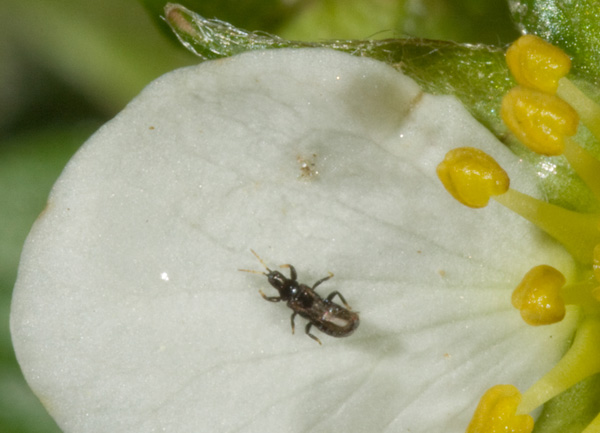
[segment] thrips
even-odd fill
[[[294,320],[297,314],[303,317],[309,321],[305,328],[306,334],[320,344],[322,344],[319,338],[309,332],[313,325],[326,334],[336,337],[343,337],[351,335],[357,328],[359,324],[359,316],[350,307],[342,295],[337,291],[332,292],[324,299],[314,291],[320,284],[333,277],[332,272],[328,276],[319,280],[311,287],[298,282],[295,268],[290,264],[281,265],[280,267],[290,269],[290,278],[285,277],[281,272],[270,270],[255,251],[251,250],[268,272],[261,272],[252,270],[240,269],[240,271],[262,274],[266,276],[270,284],[279,292],[279,296],[266,296],[260,289],[259,292],[264,299],[271,302],[287,301],[287,306],[292,310],[291,321],[292,333],[294,333],[295,325]],[[339,297],[344,306],[332,302],[335,295]]]

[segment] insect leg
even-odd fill
[[[277,302],[281,301],[281,298],[276,296],[271,296],[269,297],[265,295],[262,291],[263,290],[259,290],[259,292],[264,299],[271,302]]]
[[[309,322],[306,327],[305,330],[307,335],[316,341],[321,345],[322,345],[321,341],[314,335],[310,333],[310,328],[312,327],[312,323]]]
[[[312,290],[313,290],[319,285],[325,281],[333,277],[334,275],[333,273],[329,272],[329,275],[326,277],[319,280],[313,285]]]
[[[292,334],[296,333],[295,332],[295,324],[294,320],[296,315],[297,315],[297,312],[294,312],[291,316],[291,322]]]
[[[334,291],[327,296],[326,300],[330,301],[334,300],[333,299],[336,295],[339,296],[340,299],[346,308],[351,310],[351,308],[348,304],[345,299],[340,292],[336,291]]]
[[[281,268],[289,268],[290,270],[290,279],[294,281],[298,280],[297,279],[297,274],[295,269],[293,265],[289,264],[283,264],[285,265],[280,265]]]

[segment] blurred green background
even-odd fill
[[[12,348],[8,323],[12,290],[16,277],[20,251],[31,225],[43,207],[52,185],[71,156],[98,127],[114,116],[148,83],[165,72],[183,66],[198,63],[198,59],[180,47],[160,17],[165,2],[150,0],[0,0],[0,433],[60,432],[57,426],[29,389],[21,374]],[[262,30],[288,38],[308,40],[384,38],[411,36],[464,42],[503,45],[516,38],[517,34],[511,22],[505,2],[494,0],[236,0],[193,0],[180,3],[209,18],[218,18],[249,30]]]

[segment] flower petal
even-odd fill
[[[15,349],[27,380],[62,428],[68,432],[229,431],[383,432],[404,429],[414,432],[463,431],[483,390],[498,382],[529,386],[560,357],[572,329],[572,321],[536,330],[525,325],[510,304],[510,294],[526,270],[542,262],[572,274],[572,263],[564,251],[535,228],[494,203],[477,212],[459,205],[446,193],[436,177],[434,168],[452,146],[471,145],[489,152],[508,171],[514,186],[529,193],[536,179],[453,99],[422,94],[415,83],[383,63],[326,50],[280,50],[250,53],[176,71],[158,79],[113,120],[97,132],[68,165],[26,243],[13,302],[11,323]],[[249,249],[257,251],[271,269],[289,262],[297,268],[300,282],[310,285],[332,271],[337,276],[318,287],[322,295],[338,289],[361,317],[361,325],[351,337],[335,339],[317,332],[323,347],[303,335],[304,320],[296,317],[296,335],[290,335],[289,308],[264,301],[256,291],[276,295],[263,276],[238,272],[238,268],[264,271]]]

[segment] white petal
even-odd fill
[[[423,95],[413,81],[382,63],[325,50],[282,50],[251,53],[176,71],[155,81],[118,116],[90,139],[64,171],[26,244],[14,297],[11,323],[16,353],[29,383],[64,430],[68,432],[427,432],[463,432],[481,393],[492,384],[509,382],[524,389],[549,369],[563,352],[573,321],[538,329],[525,326],[509,301],[511,290],[530,267],[545,262],[569,274],[572,265],[566,253],[528,223],[495,204],[478,211],[457,204],[436,180],[435,167],[449,148],[468,145],[486,149],[505,166],[518,190],[535,186],[534,174],[509,153],[452,98]],[[322,295],[338,289],[362,318],[357,332],[346,338],[332,338],[313,329],[323,346],[304,335],[304,318],[296,317],[296,335],[290,335],[290,310],[283,304],[264,302],[257,290],[275,296],[265,277],[237,269],[264,270],[249,249],[257,251],[272,269],[289,262],[297,268],[300,282],[311,285],[332,271],[336,276],[318,287]]]

